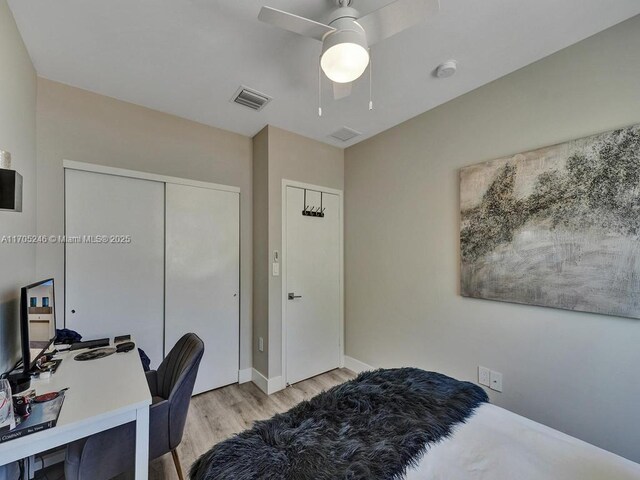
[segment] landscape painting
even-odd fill
[[[640,124],[631,127],[464,168],[460,173],[461,237],[461,291],[464,296],[629,317],[640,318]]]

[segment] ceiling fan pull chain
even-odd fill
[[[322,95],[321,93],[322,85],[321,78],[322,80],[321,61],[321,57],[319,57],[318,66],[318,113],[319,117],[322,117]]]
[[[370,77],[369,82],[370,92],[369,107],[369,111],[373,110],[372,89],[372,62],[371,51],[369,48],[369,75]]]

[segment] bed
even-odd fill
[[[412,368],[365,371],[355,379],[324,392],[271,419],[255,423],[252,428],[214,446],[194,463],[189,474],[192,480],[419,480],[640,480],[640,465],[490,404],[485,391],[473,383],[459,381],[441,374]]]
[[[408,470],[406,480],[581,480],[640,480],[640,465],[567,435],[491,404],[484,404],[476,409],[475,413],[463,424],[457,426],[451,436],[432,446],[420,461],[419,465]]]

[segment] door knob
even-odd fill
[[[297,298],[302,298],[302,296],[300,295],[295,295],[295,293],[291,292],[292,293],[288,293],[288,298],[289,300],[293,300]]]

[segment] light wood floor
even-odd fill
[[[321,392],[355,377],[354,373],[346,369],[338,369],[296,384],[270,396],[266,395],[252,383],[229,386],[193,397],[188,416],[183,440],[178,450],[185,475],[194,461],[214,445],[227,438],[250,427],[257,420],[267,419],[278,413],[285,412],[303,400],[309,399]],[[150,480],[178,480],[171,456],[169,454],[150,463]],[[63,476],[58,467],[49,470],[41,478],[49,480],[60,480]],[[122,475],[120,480],[128,480],[132,477]]]

